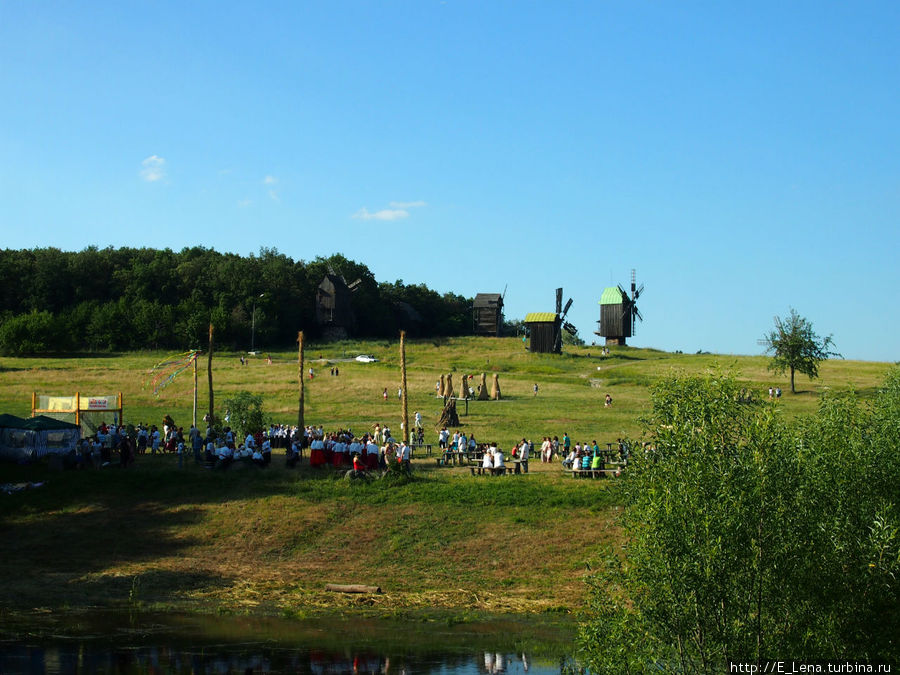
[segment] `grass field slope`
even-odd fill
[[[620,536],[614,521],[619,502],[614,480],[572,480],[558,466],[532,461],[529,475],[477,478],[463,468],[439,467],[433,458],[415,458],[411,482],[349,482],[330,470],[286,469],[279,455],[268,470],[213,471],[188,463],[180,471],[173,456],[145,456],[127,470],[52,472],[45,467],[0,465],[0,482],[46,481],[43,487],[0,497],[0,536],[9,544],[0,560],[0,608],[5,613],[42,608],[115,606],[298,615],[334,608],[385,612],[428,611],[571,612],[583,605],[583,575]],[[698,373],[714,368],[730,369],[759,398],[773,385],[787,386],[766,371],[766,358],[677,354],[617,347],[605,358],[598,347],[567,348],[562,356],[529,354],[518,339],[460,339],[408,343],[409,412],[421,411],[429,442],[435,440],[440,403],[433,390],[441,373],[453,373],[458,388],[461,375],[499,374],[503,400],[470,403],[462,427],[482,441],[494,440],[507,448],[517,439],[569,433],[573,440],[607,442],[640,435],[640,418],[649,408],[649,385],[674,369]],[[0,359],[0,412],[30,415],[31,393],[62,395],[124,393],[126,421],[160,424],[165,413],[187,428],[191,415],[192,379],[186,371],[156,398],[146,386],[148,370],[166,354],[134,353],[33,359]],[[306,366],[314,368],[315,378],[305,380],[307,422],[364,431],[379,422],[400,431],[399,348],[396,342],[343,342],[310,346],[306,351]],[[213,363],[217,402],[240,389],[259,394],[274,421],[293,422],[297,418],[298,370],[295,352],[272,352],[269,365],[264,351],[242,366],[236,353],[217,354]],[[822,364],[818,381],[799,381],[798,395],[784,394],[780,402],[786,415],[802,415],[814,409],[822,389],[853,389],[864,397],[876,390],[889,364],[830,360]],[[385,592],[377,596],[347,596],[324,592],[328,582],[379,585]],[[207,409],[205,359],[201,359],[199,409]],[[378,362],[356,362],[357,354],[372,354]],[[611,408],[603,405],[607,392],[614,398]]]

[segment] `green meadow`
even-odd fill
[[[0,610],[6,614],[43,609],[114,607],[302,616],[321,611],[449,613],[498,612],[569,614],[583,606],[585,591],[582,578],[621,537],[614,517],[620,506],[615,480],[575,480],[533,459],[529,475],[475,478],[466,468],[440,467],[433,457],[416,457],[412,481],[349,482],[332,470],[286,469],[280,455],[267,470],[211,471],[189,462],[179,471],[174,456],[144,456],[129,470],[54,472],[43,466],[0,466],[0,482],[47,481],[41,488],[0,497],[0,531],[6,543],[0,571],[11,583],[0,585]],[[461,338],[407,343],[409,412],[421,411],[428,442],[435,442],[440,403],[433,390],[440,375],[452,373],[458,391],[461,375],[499,374],[502,400],[460,404],[462,428],[482,441],[496,441],[506,449],[519,439],[568,434],[576,441],[612,442],[621,437],[639,438],[652,383],[674,370],[696,373],[718,368],[731,371],[756,398],[765,398],[769,385],[786,390],[778,404],[787,417],[811,413],[824,389],[856,391],[864,399],[875,392],[891,364],[834,360],[821,364],[819,380],[798,379],[798,394],[790,395],[786,378],[771,375],[764,357],[688,355],[622,347],[603,357],[599,347],[567,347],[563,356],[530,354],[516,339]],[[29,416],[32,392],[55,395],[123,393],[126,421],[160,424],[165,413],[187,428],[191,422],[192,376],[187,370],[155,397],[148,384],[150,370],[166,353],[131,353],[34,359],[0,358],[0,412]],[[304,380],[306,422],[363,431],[380,422],[399,432],[399,342],[346,342],[308,345],[305,368],[312,367],[316,377]],[[237,353],[215,353],[213,369],[216,402],[241,389],[260,394],[273,421],[290,423],[297,420],[298,370],[296,351],[272,351],[270,366],[263,351],[242,367]],[[328,582],[379,585],[384,592],[374,596],[337,595],[323,590]],[[199,415],[208,408],[205,354],[199,365]],[[372,354],[377,363],[355,363],[357,354]],[[603,405],[607,392],[614,398],[611,408]]]

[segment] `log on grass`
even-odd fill
[[[382,589],[378,586],[371,586],[355,584],[348,585],[336,584],[326,584],[326,591],[340,592],[345,593],[367,593],[380,594]]]

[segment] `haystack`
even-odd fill
[[[446,398],[453,398],[454,394],[453,382],[452,373],[449,373],[446,378],[446,384],[443,395]]]
[[[444,407],[437,425],[439,428],[444,426],[448,427],[456,427],[460,426],[459,417],[456,410],[456,404],[454,398],[449,398],[445,406]]]
[[[478,389],[478,400],[489,400],[490,398],[486,385],[486,376],[483,372],[480,377],[480,383]]]
[[[493,380],[491,392],[491,400],[501,400],[501,394],[499,382],[499,376],[496,372],[493,375]]]

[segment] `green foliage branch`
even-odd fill
[[[237,433],[238,440],[243,440],[247,434],[253,434],[266,428],[269,424],[269,418],[263,411],[263,401],[262,396],[243,390],[237,392],[229,398],[223,401],[222,405],[228,420],[227,424]]]
[[[607,556],[604,567],[590,577],[590,613],[579,634],[585,662],[592,672],[637,673],[660,670],[687,673],[720,673],[729,660],[759,663],[768,659],[812,659],[897,660],[900,626],[900,512],[895,501],[900,468],[896,447],[900,441],[900,369],[894,369],[873,404],[864,408],[854,396],[826,396],[814,419],[789,425],[780,417],[776,406],[743,403],[734,377],[715,372],[703,377],[673,374],[653,388],[653,414],[647,425],[648,450],[636,453],[621,486],[626,506],[622,521],[627,544]]]

